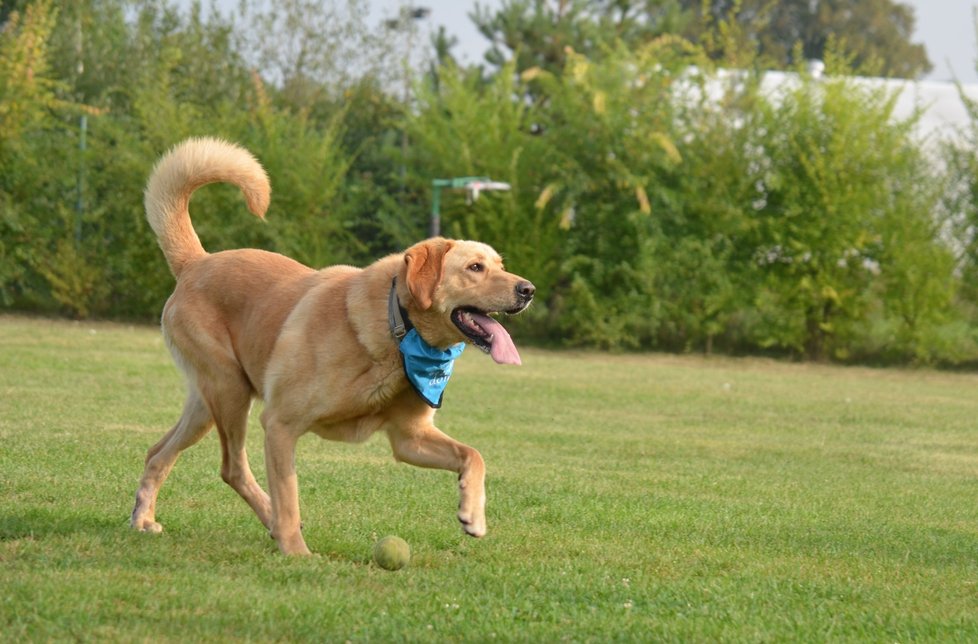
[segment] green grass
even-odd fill
[[[332,443],[310,436],[299,442],[298,466],[306,540],[317,556],[305,559],[282,558],[251,511],[219,478],[219,447],[214,433],[182,456],[159,497],[163,535],[134,534],[126,525],[146,449],[174,422],[184,389],[155,328],[0,317],[0,640],[238,640],[663,641],[978,641],[978,377],[968,374],[801,365],[766,361],[663,356],[617,356],[525,350],[523,368],[500,367],[473,349],[462,357],[437,420],[449,434],[480,449],[488,464],[489,534],[483,541],[463,537],[454,518],[457,499],[454,475],[396,464],[382,435],[361,446]],[[387,533],[403,536],[414,548],[411,567],[391,574],[369,563],[373,542]],[[257,477],[263,481],[261,430],[254,412],[248,445]]]

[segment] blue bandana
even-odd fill
[[[413,388],[429,406],[437,409],[441,406],[444,390],[452,373],[455,359],[460,355],[466,346],[464,341],[454,345],[445,350],[441,350],[430,345],[419,335],[416,329],[412,328],[402,338],[399,345],[406,377]]]

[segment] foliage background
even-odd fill
[[[644,2],[634,14],[616,14],[612,3],[569,3],[566,14],[547,14],[548,3],[504,2],[498,13],[473,16],[494,45],[483,65],[462,67],[452,59],[450,38],[440,32],[424,71],[411,71],[402,52],[416,27],[405,17],[406,35],[370,31],[360,1],[245,2],[232,17],[194,7],[183,14],[165,0],[4,1],[0,37],[0,308],[80,317],[155,318],[173,283],[143,216],[141,190],[155,159],[176,142],[191,135],[220,135],[252,149],[268,169],[275,190],[267,225],[247,216],[234,189],[218,186],[201,191],[193,202],[194,222],[208,250],[259,245],[316,266],[339,262],[362,264],[425,237],[433,177],[487,175],[514,187],[469,204],[457,193],[442,200],[445,234],[483,239],[503,251],[509,266],[538,284],[538,303],[514,325],[520,337],[549,345],[791,355],[821,360],[968,363],[978,358],[975,330],[978,202],[977,125],[955,145],[935,146],[914,138],[915,119],[894,118],[895,94],[853,80],[856,74],[920,74],[930,63],[908,41],[907,15],[893,24],[909,48],[804,35],[793,48],[769,33],[755,3]],[[794,80],[775,93],[760,89],[771,68],[790,69]],[[812,79],[802,62],[814,52],[826,60],[826,76]],[[871,22],[890,4],[876,1],[860,20]]]

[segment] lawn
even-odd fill
[[[310,436],[300,441],[297,459],[306,540],[316,557],[284,559],[246,505],[219,479],[219,442],[213,433],[181,458],[159,497],[163,535],[134,534],[126,525],[145,452],[179,415],[184,389],[157,330],[152,327],[0,318],[0,640],[87,640],[556,641],[978,641],[978,375],[820,366],[750,359],[523,351],[524,367],[502,367],[472,349],[461,358],[437,420],[443,430],[480,450],[487,462],[489,536],[479,541],[463,536],[454,517],[457,499],[454,475],[396,464],[382,435],[361,446],[332,443]],[[414,548],[410,567],[389,573],[369,561],[376,538],[397,533]],[[254,412],[248,446],[256,476],[264,482],[261,427]]]

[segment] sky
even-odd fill
[[[916,30],[912,41],[924,43],[935,69],[927,76],[927,80],[943,81],[956,79],[964,83],[978,84],[976,68],[977,50],[974,13],[978,4],[978,0],[897,0],[914,7],[916,16]],[[383,19],[397,17],[399,7],[406,5],[425,7],[431,10],[430,16],[419,24],[423,32],[434,32],[438,25],[444,25],[448,33],[458,38],[459,43],[455,50],[456,56],[464,63],[479,63],[489,44],[477,31],[468,15],[479,5],[492,8],[500,6],[501,0],[370,0],[371,18],[379,24]],[[238,0],[215,0],[218,7],[230,10],[237,6]],[[179,0],[180,4],[188,5],[190,0]],[[204,6],[209,5],[209,0],[204,0]]]
[[[913,42],[923,42],[935,69],[925,78],[940,81],[956,79],[964,83],[978,83],[978,74],[975,61],[978,56],[978,48],[976,40],[974,11],[978,3],[970,0],[901,0],[906,4],[914,6],[916,15],[916,31]]]

